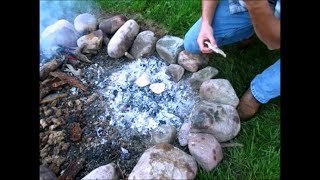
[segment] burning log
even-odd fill
[[[44,80],[48,77],[49,73],[53,71],[59,67],[62,63],[62,62],[55,59],[53,60],[52,60],[49,62],[48,62],[41,67],[40,68],[40,80]]]
[[[71,55],[73,55],[79,60],[83,62],[89,63],[93,63],[83,54],[82,55],[82,50],[88,45],[85,43],[83,44],[75,50],[70,52],[73,54]]]
[[[50,72],[50,75],[54,77],[58,78],[62,81],[64,81],[73,86],[75,86],[82,90],[82,91],[86,91],[87,89],[87,87],[82,84],[79,80],[74,77],[62,72]]]
[[[67,62],[73,66],[75,67],[79,67],[77,66],[81,63],[77,60],[75,59],[68,59],[68,61]]]

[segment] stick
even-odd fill
[[[57,99],[62,98],[67,96],[67,94],[65,93],[61,94],[55,94],[51,96],[46,97],[40,101],[40,104],[49,103]]]
[[[127,52],[126,51],[124,55],[128,58],[131,59],[135,59],[132,55]]]
[[[44,97],[53,89],[51,85],[52,84],[48,84],[52,81],[52,78],[48,78],[46,79],[40,83],[40,94],[39,92],[40,96],[40,100]]]
[[[220,54],[226,58],[226,54],[220,49],[216,47],[216,48],[211,45],[213,44],[209,44],[211,43],[207,41],[203,42],[208,45],[208,49],[209,48],[215,52],[219,54]]]
[[[220,144],[222,148],[229,147],[242,147],[245,145],[238,143],[222,143]]]
[[[75,86],[84,91],[88,90],[87,89],[87,87],[82,84],[79,80],[74,77],[62,72],[51,72],[50,75],[54,77],[58,78],[62,81],[64,81],[71,85]]]

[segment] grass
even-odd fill
[[[199,169],[196,179],[267,179],[280,179],[280,98],[276,98],[261,107],[257,115],[249,121],[242,123],[241,130],[237,137],[231,141],[245,144],[242,148],[237,147],[224,149],[224,158],[218,166],[209,172]],[[97,0],[102,9],[111,13],[122,13],[126,15],[139,13],[144,19],[151,19],[166,28],[168,34],[178,36],[182,38],[187,31],[200,16],[201,10],[201,4],[199,0],[136,0],[109,0],[107,1]],[[269,51],[264,44],[261,43],[257,37],[254,37],[251,46],[244,50],[239,50],[236,45],[228,45],[221,47],[227,55],[228,59],[218,56],[214,56],[208,64],[220,70],[217,78],[224,78],[229,80],[233,86],[239,98],[248,87],[252,79],[259,73],[272,64],[279,58],[280,51]]]

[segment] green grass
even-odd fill
[[[97,0],[103,9],[105,9],[109,12],[120,12],[126,15],[134,13],[140,13],[145,18],[151,19],[165,26],[170,33],[170,35],[173,35],[182,37],[186,31],[197,19],[199,15],[201,5],[199,0],[173,0],[169,1],[161,0],[103,0]]]
[[[196,179],[248,179],[267,180],[280,179],[280,98],[276,98],[261,107],[257,115],[248,122],[243,122],[240,133],[232,141],[244,144],[244,147],[224,148],[224,159],[216,168],[209,172],[199,169]],[[126,15],[139,14],[146,19],[150,19],[165,27],[169,34],[183,38],[185,33],[200,16],[201,10],[201,5],[200,0],[173,0],[169,1],[153,0],[137,0],[139,1],[127,0],[107,1],[97,0],[103,10],[112,13],[122,13]],[[221,47],[227,55],[227,59],[217,55],[211,57],[209,65],[216,67],[219,71],[217,78],[224,78],[229,80],[232,84],[239,98],[248,87],[252,79],[259,73],[272,64],[279,58],[280,52],[268,50],[265,45],[261,43],[257,37],[254,37],[253,42],[246,50],[239,50],[236,45],[228,45]]]

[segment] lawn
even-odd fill
[[[224,149],[224,159],[216,168],[209,172],[199,169],[196,179],[280,179],[280,98],[276,98],[261,107],[257,115],[249,121],[242,123],[241,130],[238,136],[231,141],[244,144],[244,147],[236,147]],[[128,16],[135,14],[140,14],[143,19],[150,19],[154,21],[165,28],[169,34],[183,38],[185,33],[200,16],[201,10],[201,0],[156,0],[97,0],[102,9],[110,13],[122,13]],[[242,50],[238,49],[236,45],[228,45],[221,47],[227,55],[227,59],[217,56],[211,57],[209,65],[215,67],[219,70],[219,74],[217,78],[224,78],[229,80],[233,86],[239,98],[248,87],[252,79],[259,73],[272,64],[279,58],[280,54],[279,50],[275,51],[270,51],[257,37],[253,37],[253,43],[246,49]]]

